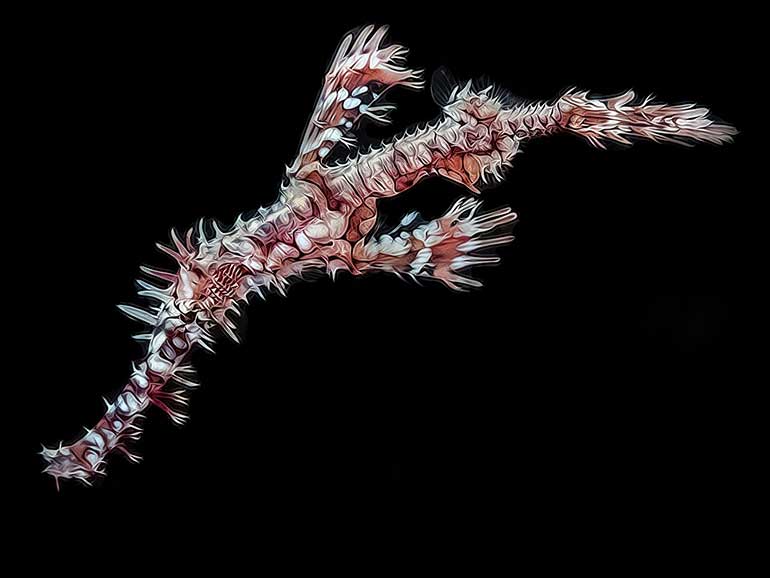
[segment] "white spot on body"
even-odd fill
[[[347,120],[345,123],[345,127],[349,129],[352,128],[353,124],[351,121]]]
[[[324,221],[317,220],[312,223],[306,226],[304,233],[311,239],[327,240],[330,234],[329,227]]]
[[[162,332],[157,332],[152,338],[150,344],[149,350],[152,352],[157,352],[166,340],[166,335]]]
[[[136,413],[139,409],[139,401],[133,393],[127,391],[127,392],[120,394],[117,401],[118,411],[125,415]]]
[[[322,105],[322,112],[326,111],[336,100],[337,94],[336,96],[336,92],[331,92],[325,99]]]
[[[97,452],[93,451],[87,451],[85,454],[85,458],[91,466],[95,466],[98,463],[99,459]]]
[[[419,273],[430,260],[432,256],[432,251],[428,248],[422,248],[417,254],[411,264],[411,273]]]
[[[133,393],[129,392],[122,394],[125,398],[126,403],[131,411],[134,412],[138,410],[140,405],[139,401]]]
[[[130,411],[128,405],[125,400],[123,395],[120,395],[116,401],[116,405],[119,411],[124,414],[128,414]]]
[[[302,231],[298,231],[295,236],[295,242],[298,248],[304,253],[309,252],[312,248],[312,243]]]
[[[346,99],[347,98],[349,94],[347,90],[348,89],[342,88],[338,91],[337,96],[337,101],[341,101]]]
[[[149,357],[148,362],[148,368],[157,373],[163,374],[167,372],[171,367],[171,363],[162,358],[159,354],[154,354]]]
[[[134,373],[131,378],[133,383],[135,383],[138,387],[143,389],[148,387],[149,383],[148,379],[140,373]]]
[[[408,253],[411,247],[411,243],[407,240],[403,238],[399,237],[394,240],[391,246],[389,254],[393,256],[402,256]]]
[[[368,91],[368,87],[364,85],[356,88],[351,93],[354,97],[367,92]]]
[[[379,248],[381,253],[392,256],[401,256],[405,254],[409,251],[409,245],[406,240],[399,238],[394,239],[389,235],[384,235],[378,239]]]
[[[94,445],[101,449],[105,446],[104,440],[100,434],[95,431],[91,431],[85,438],[84,441],[91,445]]]
[[[328,140],[334,142],[336,142],[342,138],[343,134],[341,130],[335,127],[327,129],[322,133],[320,138],[321,142]]]
[[[411,223],[417,218],[418,214],[417,212],[412,212],[403,217],[403,218],[400,223],[401,226],[407,226]]]
[[[361,100],[360,99],[351,97],[352,98],[347,98],[343,103],[343,108],[347,110],[349,110],[353,109],[357,107],[361,104]]]
[[[325,147],[321,147],[319,150],[319,156],[322,158],[326,156],[329,152],[329,148]]]
[[[431,222],[426,225],[426,233],[429,235],[433,235],[437,234],[440,230],[440,225],[438,221],[437,220]]]

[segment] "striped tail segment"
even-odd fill
[[[40,453],[46,463],[44,471],[54,477],[58,488],[59,478],[79,480],[90,485],[94,478],[105,473],[106,459],[113,452],[123,453],[131,461],[136,462],[140,459],[127,447],[141,435],[140,422],[146,409],[152,404],[165,412],[175,424],[181,425],[187,422],[186,408],[188,391],[198,386],[189,358],[192,351],[198,347],[212,353],[216,334],[220,331],[239,343],[236,325],[227,314],[240,315],[239,304],[246,303],[253,292],[264,298],[263,291],[274,287],[282,293],[287,283],[286,278],[266,270],[263,256],[250,241],[252,229],[262,227],[263,219],[256,218],[245,221],[239,218],[231,231],[223,231],[212,221],[213,238],[208,238],[204,221],[198,223],[196,240],[191,228],[182,240],[172,229],[171,238],[174,248],[158,244],[158,248],[174,259],[177,269],[173,272],[142,266],[140,270],[154,281],[137,280],[138,296],[154,301],[141,308],[133,305],[118,305],[119,309],[129,317],[149,327],[147,331],[133,337],[147,343],[144,356],[134,364],[131,378],[112,403],[105,400],[105,412],[96,425],[73,443],[52,448],[44,447]],[[302,271],[289,264],[281,270],[289,277]]]
[[[58,488],[59,478],[76,479],[90,485],[94,477],[105,474],[106,457],[117,450],[134,463],[141,461],[139,457],[129,449],[130,442],[138,440],[142,432],[140,423],[143,418],[143,412],[151,405],[155,405],[167,413],[176,424],[181,425],[188,419],[183,410],[187,403],[187,397],[182,389],[170,390],[166,387],[172,380],[184,387],[195,387],[194,372],[185,361],[192,346],[200,341],[202,332],[195,322],[186,324],[175,312],[173,306],[159,313],[151,337],[147,355],[133,366],[133,374],[113,403],[104,399],[105,409],[103,416],[93,428],[87,429],[84,435],[71,444],[65,446],[61,443],[55,448],[43,448],[41,453],[46,463],[44,471],[54,477]]]

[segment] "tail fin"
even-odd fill
[[[631,139],[638,138],[661,142],[669,142],[690,145],[694,142],[708,142],[714,144],[723,144],[731,142],[738,131],[732,126],[714,119],[709,109],[692,104],[669,105],[652,103],[652,97],[647,98],[639,104],[631,104],[636,94],[631,90],[612,98],[588,98],[588,92],[571,91],[560,98],[554,106],[558,111],[558,123],[564,129],[584,137],[593,145],[599,148],[605,148],[604,142],[611,141],[631,145]]]

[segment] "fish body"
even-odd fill
[[[409,131],[369,151],[360,151],[335,162],[332,153],[344,147],[355,149],[354,129],[363,117],[387,124],[392,105],[383,104],[382,96],[394,87],[422,88],[421,72],[404,66],[406,47],[383,44],[387,28],[368,26],[344,37],[331,63],[294,163],[289,165],[276,202],[221,230],[216,222],[201,221],[181,236],[171,231],[171,246],[158,246],[175,261],[171,270],[142,267],[142,271],[152,282],[140,278],[138,295],[152,304],[148,307],[119,306],[128,316],[149,327],[136,337],[147,344],[144,356],[135,362],[128,381],[114,401],[105,401],[104,416],[73,443],[42,450],[46,472],[56,478],[77,479],[89,485],[96,475],[104,475],[108,456],[117,451],[132,461],[140,461],[128,446],[141,435],[141,420],[149,405],[160,407],[177,425],[185,423],[188,391],[198,385],[190,361],[191,351],[201,348],[212,352],[215,339],[222,332],[238,342],[234,317],[252,297],[276,291],[284,295],[289,285],[315,269],[334,276],[341,271],[357,275],[380,270],[413,279],[434,279],[457,291],[482,285],[467,273],[468,268],[500,262],[491,250],[514,240],[509,231],[518,215],[509,207],[483,212],[478,196],[484,188],[502,181],[525,140],[560,132],[573,133],[602,149],[608,141],[627,145],[637,138],[663,142],[724,144],[737,133],[732,126],[713,120],[708,109],[691,104],[673,105],[652,103],[649,98],[637,104],[631,90],[613,98],[591,98],[587,92],[569,91],[551,102],[521,103],[497,87],[455,83],[445,75],[434,78],[433,94],[442,112],[437,120]],[[391,232],[375,231],[379,199],[392,197],[433,176],[465,186],[470,196],[459,199],[441,218],[429,220],[409,212]]]

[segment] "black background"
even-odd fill
[[[223,519],[274,527],[354,515],[399,528],[412,514],[498,528],[502,539],[546,554],[557,540],[641,545],[648,553],[719,541],[740,505],[752,421],[745,416],[753,384],[737,377],[749,356],[738,305],[752,292],[746,272],[758,191],[747,179],[747,155],[754,113],[746,105],[751,47],[739,15],[673,10],[642,17],[640,7],[610,11],[535,6],[495,11],[488,7],[416,17],[400,9],[364,15],[334,9],[310,14],[297,6],[284,15],[216,12],[44,14],[21,52],[34,58],[23,87],[26,131],[18,147],[30,164],[20,189],[19,232],[11,242],[26,256],[18,332],[21,355],[27,355],[24,412],[34,416],[21,431],[25,488],[44,517],[37,529],[42,534],[77,520],[91,526],[108,511],[151,518],[216,513]],[[445,64],[461,79],[486,75],[524,99],[550,99],[570,85],[612,95],[630,87],[669,102],[697,101],[743,132],[732,146],[691,148],[641,143],[630,149],[599,151],[568,135],[527,143],[504,184],[484,193],[489,207],[511,204],[520,215],[515,244],[502,250],[503,264],[475,272],[486,287],[461,295],[432,282],[419,287],[385,275],[299,283],[288,296],[250,305],[241,347],[222,339],[215,357],[200,353],[194,358],[204,386],[192,395],[191,423],[180,429],[152,408],[139,449],[145,461],[137,466],[111,458],[108,477],[91,489],[67,482],[57,495],[52,480],[40,474],[39,445],[72,439],[101,416],[101,396],[116,396],[140,350],[130,337],[139,328],[114,306],[132,300],[139,265],[165,263],[152,245],[204,215],[230,223],[238,213],[274,201],[285,164],[291,161],[335,45],[347,30],[368,22],[391,24],[390,38],[411,48],[410,63],[429,72]],[[414,209],[435,218],[466,191],[436,178],[381,206],[391,223]],[[373,141],[438,114],[428,92],[396,91],[395,127],[363,127]]]

